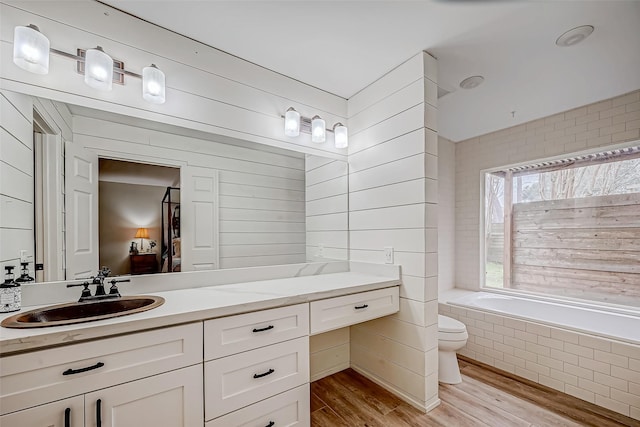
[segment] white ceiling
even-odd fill
[[[144,19],[270,69],[345,98],[350,97],[421,50],[426,50],[438,58],[439,86],[453,92],[439,100],[439,133],[454,142],[625,93],[640,88],[640,2],[631,0],[573,1],[374,1],[362,0],[256,1],[102,0],[106,3]],[[581,44],[568,48],[558,48],[554,42],[564,31],[586,23],[595,26],[595,32]],[[477,74],[485,76],[485,82],[474,90],[462,90],[457,86],[462,79]]]

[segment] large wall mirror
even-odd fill
[[[331,259],[348,259],[348,167],[346,162],[221,136],[151,121],[2,91],[3,180],[15,178],[14,187],[6,181],[0,187],[0,264],[18,266],[21,256],[28,258],[30,274],[40,282],[89,277],[102,265],[108,266],[114,275],[141,274],[274,265]]]

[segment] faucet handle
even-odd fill
[[[122,279],[118,280],[114,278],[110,281],[111,285],[109,292],[109,295],[114,295],[119,297],[120,295],[119,291],[116,285],[116,283],[126,282],[130,282],[132,280],[128,279]]]

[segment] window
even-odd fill
[[[489,288],[505,288],[542,294],[640,307],[640,147],[631,147],[612,151],[503,169],[485,173],[484,222],[484,287]]]

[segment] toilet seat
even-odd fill
[[[438,315],[438,331],[448,333],[459,333],[466,332],[466,326],[461,322],[455,319],[441,315]]]
[[[455,342],[458,341],[464,341],[468,339],[468,335],[466,330],[466,326],[461,322],[455,319],[440,315],[438,315],[438,340],[441,341]]]

